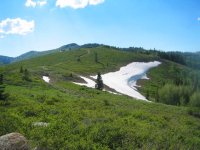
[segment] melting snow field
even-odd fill
[[[147,100],[144,96],[139,93],[136,88],[137,86],[136,82],[140,79],[148,79],[146,75],[146,72],[150,69],[154,67],[156,67],[161,64],[160,62],[156,61],[152,62],[147,62],[149,63],[140,62],[134,62],[127,65],[128,66],[121,67],[119,71],[109,73],[102,75],[102,77],[104,84],[120,93],[127,95],[134,98],[143,100]]]
[[[134,62],[127,65],[128,66],[121,67],[119,71],[107,73],[107,74],[102,75],[102,77],[104,84],[122,94],[124,94],[134,98],[147,101],[147,99],[142,95],[138,92],[136,87],[138,87],[136,83],[137,83],[137,80],[142,79],[149,79],[146,74],[146,72],[150,69],[154,67],[156,67],[161,64],[160,62],[156,61],[152,62],[147,62],[149,63],[141,62]],[[95,82],[92,80],[81,76],[81,78],[85,80],[88,83],[82,84],[84,83],[77,83],[75,84],[82,85],[93,88],[95,87]],[[96,79],[96,76],[90,76],[95,79]]]
[[[79,77],[82,78],[84,80],[85,80],[86,83],[82,83],[72,82],[78,85],[85,86],[91,88],[95,88],[95,84],[97,84],[92,80],[88,78],[81,76]]]
[[[50,78],[47,76],[43,76],[42,79],[47,83],[51,82],[50,81]]]

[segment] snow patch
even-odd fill
[[[95,88],[96,83],[92,80],[86,77],[80,76],[79,77],[83,79],[86,83],[82,83],[72,82],[75,84],[88,87],[91,88]],[[103,91],[109,92],[109,93],[117,95],[121,95],[118,93],[107,90],[104,89]]]
[[[150,79],[148,78],[147,78],[146,73],[148,70],[161,64],[161,63],[157,61],[152,61],[154,62],[147,62],[149,63],[141,62],[134,62],[127,65],[128,66],[121,67],[119,71],[107,73],[107,74],[102,75],[102,77],[104,84],[120,93],[127,95],[134,98],[147,101],[147,99],[143,95],[138,92],[136,87],[138,87],[136,83],[140,79]],[[96,78],[96,76],[91,76],[94,78]]]
[[[44,76],[42,77],[45,82],[48,83],[50,82],[50,78],[48,76]]]
[[[116,95],[120,95],[122,94],[118,93],[107,90],[103,89],[105,90],[102,90],[112,94]]]
[[[148,70],[161,64],[161,62],[155,61],[151,62],[147,62],[149,63],[143,62],[134,62],[127,65],[123,67],[121,67],[119,71],[107,73],[102,75],[102,77],[104,84],[118,92],[122,94],[127,95],[134,98],[146,101],[148,101],[145,97],[137,91],[137,87],[140,87],[137,85],[137,81],[140,79],[144,79],[148,80],[149,79],[146,74]],[[85,86],[92,88],[95,88],[95,84],[97,84],[92,80],[88,78],[81,76],[79,76],[87,82],[85,83],[80,83],[72,82],[78,85]],[[113,94],[119,94],[117,93],[105,90],[103,90]],[[91,76],[92,78],[96,80],[97,76]]]
[[[79,77],[82,78],[84,80],[85,80],[86,83],[82,83],[72,82],[78,85],[85,86],[91,88],[95,88],[95,84],[97,84],[92,80],[88,78],[81,76]]]

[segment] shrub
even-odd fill
[[[24,113],[25,117],[33,117],[37,116],[37,113],[33,110],[28,109],[30,110],[25,110]]]
[[[198,118],[200,118],[200,112],[199,108],[194,107],[190,107],[188,110],[188,114]]]
[[[167,84],[160,90],[159,91],[159,102],[171,105],[179,105],[180,101],[179,103],[179,91],[177,87],[173,85],[169,84]]]
[[[167,84],[162,88],[160,89],[158,93],[159,101],[159,102],[171,105],[186,105],[188,104],[190,100],[190,96],[192,93],[191,87],[189,86],[178,86],[171,84]]]
[[[193,107],[200,107],[200,93],[198,92],[196,92],[191,96],[190,101],[190,105]]]

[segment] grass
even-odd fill
[[[200,119],[188,115],[186,108],[182,107],[181,108],[153,103],[148,103],[135,100],[125,96],[118,96],[84,87],[80,87],[67,82],[57,83],[61,87],[60,89],[45,84],[37,87],[25,86],[7,86],[7,92],[10,93],[10,106],[0,106],[1,114],[1,135],[11,132],[19,132],[25,135],[31,142],[33,146],[39,145],[48,149],[122,149],[198,149],[200,141]],[[33,122],[46,122],[51,124],[47,127],[34,127]]]
[[[104,150],[109,149],[200,149],[200,118],[189,115],[187,108],[183,107],[168,106],[163,104],[139,101],[126,96],[114,95],[109,93],[87,88],[72,84],[68,76],[70,73],[88,75],[95,74],[99,71],[104,72],[115,70],[128,63],[134,61],[150,61],[158,58],[151,55],[139,54],[121,51],[104,47],[92,49],[84,49],[66,52],[61,52],[12,64],[0,69],[4,73],[6,88],[6,92],[10,94],[7,105],[0,104],[0,136],[12,132],[19,132],[25,135],[29,140],[32,147],[38,147],[52,150],[77,149],[100,149]],[[153,84],[157,85],[165,79],[164,76],[164,67],[170,67],[170,65],[165,63],[159,67],[151,70],[149,75],[153,79],[144,83],[146,89],[152,89]],[[20,66],[27,67],[31,74],[31,82],[22,80],[22,76],[19,72]],[[45,74],[49,74],[53,82],[49,84],[44,83],[40,77]],[[50,125],[46,127],[36,127],[32,125],[36,122],[46,122]],[[95,52],[98,56],[98,63],[95,63]],[[171,81],[170,76],[167,80]],[[80,61],[76,60],[80,57]]]

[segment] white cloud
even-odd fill
[[[200,17],[198,17],[197,20],[200,21]]]
[[[34,0],[26,0],[25,6],[28,7],[34,7],[39,6],[43,6],[47,4],[47,0],[36,0],[38,1]]]
[[[3,36],[11,34],[24,35],[25,35],[34,31],[35,26],[35,22],[33,20],[31,21],[27,21],[20,18],[18,18],[12,19],[8,18],[2,21],[0,21],[0,35]]]
[[[70,7],[76,9],[80,8],[84,8],[89,5],[96,5],[104,2],[104,0],[57,0],[56,2],[56,6],[61,7],[59,8]]]

